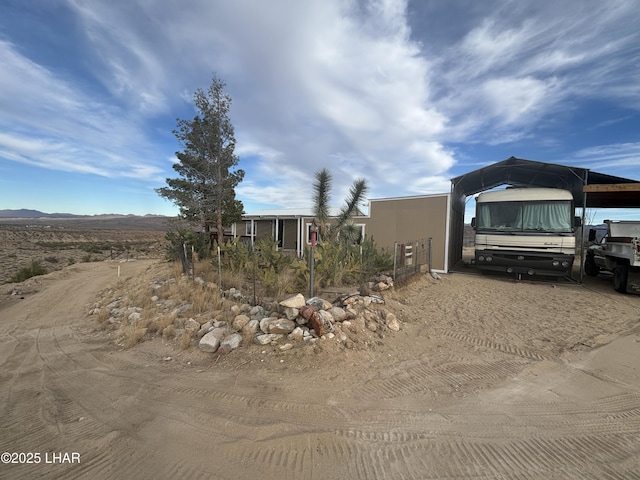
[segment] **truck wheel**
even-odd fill
[[[615,290],[621,293],[626,293],[627,289],[628,270],[628,266],[624,264],[620,264],[615,267],[613,274],[613,284]]]
[[[596,265],[595,261],[592,256],[587,256],[585,260],[584,267],[584,272],[589,276],[597,276],[600,270],[600,268]]]

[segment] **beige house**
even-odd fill
[[[447,272],[449,268],[448,259],[448,249],[450,194],[436,194],[411,197],[386,198],[369,200],[369,215],[360,215],[353,218],[355,224],[361,227],[363,236],[372,237],[378,247],[394,253],[400,249],[408,253],[419,248],[424,250],[428,247],[427,243],[431,238],[431,269],[437,272]],[[314,218],[312,208],[265,210],[250,214],[245,214],[242,221],[233,226],[235,235],[248,244],[264,238],[274,238],[283,250],[293,252],[299,257],[303,257],[305,249],[311,242],[310,227]],[[340,208],[333,208],[331,214],[336,217]]]
[[[310,227],[314,217],[312,208],[294,208],[290,209],[263,210],[250,214],[243,215],[243,220],[234,226],[235,235],[248,244],[252,244],[260,239],[273,238],[284,251],[294,252],[299,257],[303,257],[305,246],[310,245],[311,240],[310,233]],[[334,216],[338,214],[339,209],[335,208],[330,212]]]

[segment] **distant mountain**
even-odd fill
[[[23,209],[14,210],[8,209],[0,210],[0,218],[81,218],[86,216],[81,215],[77,215],[66,213],[45,213],[37,210]]]

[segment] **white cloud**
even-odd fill
[[[87,173],[108,177],[159,178],[160,169],[153,166],[145,158],[149,153],[149,147],[139,125],[123,111],[98,99],[45,68],[22,56],[11,43],[0,41],[0,65],[4,66],[0,75],[0,102],[6,106],[0,119],[0,126],[4,132],[0,137],[0,146],[4,157],[19,162],[56,170]]]
[[[438,81],[439,98],[436,103],[442,113],[448,116],[452,127],[446,133],[446,139],[495,143],[508,143],[526,136],[545,119],[572,108],[578,102],[589,98],[624,99],[624,106],[629,106],[629,99],[638,98],[636,77],[640,72],[628,59],[637,56],[639,37],[636,29],[640,14],[634,1],[599,2],[581,2],[579,10],[573,3],[525,2],[510,2],[493,11],[489,10],[462,39],[442,52],[434,63],[441,74],[432,78]]]

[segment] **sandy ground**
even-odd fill
[[[449,274],[437,281],[425,275],[387,296],[388,308],[396,311],[403,329],[364,350],[302,354],[297,349],[276,354],[255,346],[239,349],[217,360],[197,351],[178,351],[158,338],[127,350],[106,341],[104,332],[95,331],[85,314],[97,293],[116,281],[117,263],[76,264],[32,282],[22,298],[3,296],[0,302],[0,451],[15,454],[1,457],[0,478],[76,478],[355,479],[640,479],[640,296],[615,294],[606,277],[588,278],[584,286],[564,282],[520,281],[497,275]],[[122,279],[145,274],[153,265],[152,260],[121,264]]]

